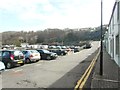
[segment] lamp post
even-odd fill
[[[103,18],[103,9],[102,11],[103,7],[103,1],[101,0],[101,41],[100,54],[100,73],[98,74],[103,75],[103,44],[102,39],[103,41],[103,24],[102,26]]]

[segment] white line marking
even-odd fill
[[[19,72],[24,70],[22,69],[18,69],[20,70],[16,70],[13,72]]]
[[[6,69],[5,69],[5,71],[10,71]]]

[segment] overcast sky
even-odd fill
[[[101,0],[0,0],[0,31],[12,31],[25,30],[23,31],[32,30],[42,30],[48,28],[78,28],[91,27],[95,27],[100,25],[100,4]],[[108,24],[109,22],[115,0],[103,0],[103,22],[104,24]]]

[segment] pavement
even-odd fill
[[[110,56],[104,49],[103,52],[103,73],[102,77],[100,74],[99,76],[100,66],[100,58],[99,56],[95,66],[94,71],[92,78],[91,85],[91,89],[94,90],[108,89],[115,90],[113,89],[118,90],[120,90],[120,68],[115,62],[113,59],[112,60]]]

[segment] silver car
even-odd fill
[[[37,50],[24,50],[22,51],[25,56],[25,63],[29,63],[39,61],[41,59],[40,54]]]

